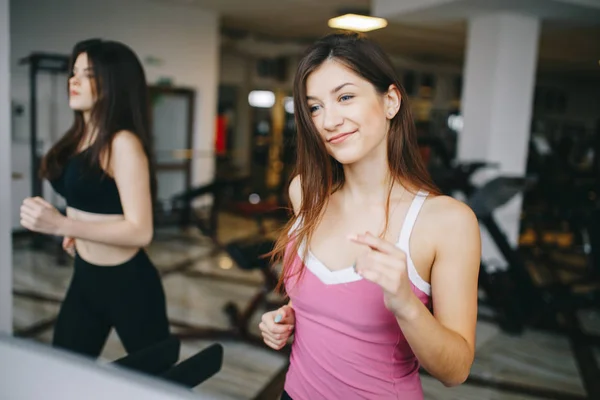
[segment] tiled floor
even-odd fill
[[[160,231],[149,251],[150,256],[162,272],[168,272],[177,265],[192,261],[188,269],[164,274],[163,280],[168,301],[169,316],[172,320],[192,325],[226,328],[228,324],[227,316],[222,310],[225,304],[231,301],[242,307],[258,289],[261,277],[258,272],[241,271],[226,257],[220,254],[212,255],[210,241],[190,232],[184,237],[176,231]],[[537,332],[526,332],[523,336],[513,337],[500,332],[495,325],[479,321],[477,340],[477,355],[472,371],[473,376],[490,378],[507,383],[525,384],[543,389],[550,389],[582,396],[584,391],[568,341],[563,337]],[[286,357],[276,352],[237,342],[222,342],[225,349],[224,367],[217,375],[194,390],[209,399],[253,399],[287,362]],[[23,242],[16,239],[14,255],[14,290],[32,292],[60,300],[64,294],[72,272],[70,266],[57,266],[54,257],[45,252],[33,251]],[[544,399],[468,384],[449,389],[444,387],[431,377],[422,376],[426,399],[442,399],[481,400],[488,399],[525,400]],[[60,304],[16,296],[14,302],[14,330],[19,331],[55,316]],[[233,216],[223,216],[220,221],[220,240],[224,241],[256,234],[256,226],[251,222]],[[112,333],[102,354],[102,361],[113,360],[125,354],[117,336]],[[182,343],[181,360],[186,358],[212,342],[205,340],[187,340]],[[587,329],[600,333],[600,320],[596,314],[589,314],[585,316]],[[35,340],[48,342],[53,334],[50,327],[34,336]],[[234,283],[203,276],[197,272],[242,280]],[[260,314],[256,313],[252,326],[256,333]]]

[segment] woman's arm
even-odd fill
[[[288,190],[288,195],[293,208],[294,214],[297,215],[300,210],[302,201],[301,179],[300,175],[296,175],[290,183]]]
[[[481,250],[481,242],[478,222],[472,210],[462,203],[447,197],[431,198],[430,210],[436,218],[427,218],[436,224],[426,229],[431,234],[435,243],[435,259],[431,274],[433,314],[414,295],[412,311],[397,319],[403,333],[423,368],[446,386],[454,386],[463,383],[467,378],[474,360],[475,346],[475,333],[477,317],[477,297]]]
[[[58,235],[97,242],[111,245],[132,246],[144,247],[151,242],[153,235],[153,219],[151,199],[149,168],[149,162],[138,138],[129,131],[120,131],[114,138],[111,149],[110,168],[118,189],[124,215],[123,220],[93,222],[76,220],[71,218],[65,218],[60,225]]]

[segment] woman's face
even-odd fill
[[[69,80],[69,105],[73,110],[78,111],[87,112],[91,111],[96,99],[95,88],[95,80],[92,68],[88,61],[87,53],[81,53],[76,59],[72,72],[72,76]]]
[[[390,119],[394,117],[400,108],[400,93],[392,84],[387,93],[383,94],[378,93],[372,84],[352,71],[341,63],[334,60],[328,60],[308,76],[306,83],[307,100],[312,119],[330,155],[342,164],[349,164],[357,162],[380,146],[385,146]]]

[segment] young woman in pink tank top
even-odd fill
[[[449,197],[440,195],[431,181],[419,153],[414,125],[406,95],[389,60],[378,45],[359,34],[334,34],[321,39],[308,49],[298,66],[294,84],[294,99],[297,128],[297,150],[296,173],[288,191],[295,214],[277,243],[274,255],[284,263],[280,282],[290,299],[289,305],[263,315],[260,327],[265,343],[275,349],[281,349],[293,333],[293,343],[283,398],[296,400],[343,399],[394,399],[419,400],[424,397],[418,371],[421,366],[445,385],[452,386],[465,382],[473,362],[477,303],[477,285],[480,256],[480,235],[476,217],[466,205]]]

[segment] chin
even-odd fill
[[[70,101],[69,106],[73,111],[78,111],[82,112],[90,110],[88,109],[90,108],[83,105],[76,102],[71,102]]]
[[[338,150],[334,152],[330,152],[331,156],[342,165],[349,165],[357,162],[361,160],[365,155],[361,152],[357,151],[357,149],[346,149],[344,150]]]

